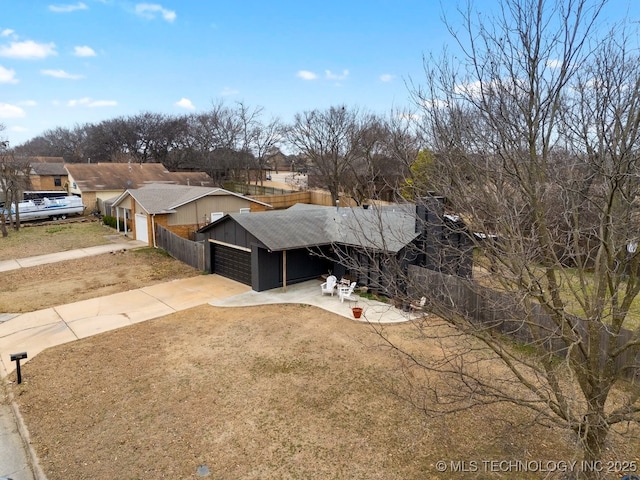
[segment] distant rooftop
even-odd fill
[[[170,172],[160,163],[100,163],[90,164],[65,164],[66,169],[72,177],[78,188],[83,191],[120,190],[143,187],[144,185],[158,183],[198,186],[213,186],[213,181],[205,172]]]

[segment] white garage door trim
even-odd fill
[[[135,213],[135,230],[136,240],[142,241],[148,244],[149,243],[148,228],[147,221],[147,217],[145,214],[141,214]]]

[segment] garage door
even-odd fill
[[[135,213],[135,230],[136,240],[142,241],[148,244],[149,242],[148,230],[147,221],[147,215]]]
[[[213,269],[213,273],[227,277],[247,285],[251,285],[251,252],[234,248],[219,244],[211,243],[211,252]]]

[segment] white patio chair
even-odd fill
[[[325,282],[321,284],[321,291],[323,296],[325,293],[329,293],[333,296],[337,280],[336,276],[330,275]]]
[[[352,295],[354,290],[356,286],[356,282],[352,282],[348,287],[345,286],[339,287],[339,296],[342,303],[345,299],[348,301],[358,301],[357,297],[356,297]]]
[[[419,302],[412,302],[409,306],[410,310],[415,312],[416,311],[423,311],[426,303],[426,297],[422,296]]]

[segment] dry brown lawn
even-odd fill
[[[35,223],[24,224],[18,231],[10,230],[7,238],[0,237],[0,260],[16,259],[68,250],[112,243],[112,237],[117,235],[116,231],[98,222],[87,217],[84,222],[66,222],[41,224]]]
[[[197,270],[172,258],[160,250],[149,248],[139,249],[106,254],[3,272],[0,284],[0,312],[11,313],[21,313],[135,289],[180,278],[187,278],[200,274]]]
[[[532,419],[526,412],[506,407],[488,407],[446,418],[428,418],[393,394],[390,386],[399,373],[394,357],[384,348],[370,327],[312,307],[296,305],[273,305],[260,307],[220,308],[205,306],[51,349],[39,355],[25,365],[23,384],[12,386],[43,468],[50,480],[194,478],[206,467],[214,479],[405,479],[460,478],[460,474],[439,474],[434,467],[436,461],[497,459],[568,459],[573,453],[563,447],[563,432],[530,426]],[[391,333],[406,344],[430,350],[437,347],[418,338],[410,325],[396,325]],[[523,474],[517,478],[541,478]]]
[[[50,480],[195,478],[234,479],[368,479],[558,478],[562,475],[486,473],[481,466],[476,473],[451,472],[450,462],[493,460],[571,460],[577,458],[563,430],[540,427],[526,410],[504,405],[488,406],[446,417],[429,417],[399,398],[404,382],[397,359],[370,327],[313,307],[298,305],[271,305],[256,307],[220,308],[203,306],[43,351],[23,366],[23,384],[9,384],[23,415],[42,467]],[[39,277],[53,275],[61,289],[71,292],[68,286],[81,281],[77,295],[103,295],[126,285],[139,285],[185,274],[180,263],[155,252],[128,252],[76,263],[66,262],[46,271],[21,270],[23,308],[32,309],[28,288],[45,290]],[[423,337],[410,323],[387,327],[387,331],[399,344],[427,356],[440,356],[440,345]],[[638,460],[638,443],[617,440],[608,453],[613,460]],[[435,466],[440,459],[448,463],[448,471],[440,474]],[[104,274],[98,277],[116,279],[112,282],[90,276],[93,269]],[[445,385],[446,379],[430,378]],[[50,296],[42,306],[56,300]]]

